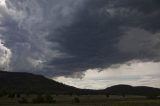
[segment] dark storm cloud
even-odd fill
[[[0,30],[0,41],[1,39],[5,42],[5,46],[12,52],[12,56],[11,60],[10,67],[12,71],[24,71],[37,73],[42,74],[51,74],[44,69],[45,65],[45,63],[51,59],[57,58],[66,56],[65,55],[65,53],[62,53],[58,50],[59,46],[58,42],[53,42],[52,44],[48,41],[45,39],[48,34],[56,28],[60,27],[61,26],[69,24],[71,20],[71,14],[73,14],[76,9],[74,11],[75,5],[78,9],[77,2],[80,6],[81,2],[81,1],[77,0],[76,2],[72,0],[65,0],[61,1],[57,0],[33,0],[35,1],[29,0],[6,0],[6,5],[1,5],[0,10],[0,28],[3,30]],[[56,73],[56,71],[52,71],[55,69],[51,69],[51,73]]]
[[[27,71],[51,76],[66,75],[70,75],[76,72],[82,72],[88,69],[95,68],[105,68],[113,64],[123,63],[134,59],[151,61],[154,60],[159,61],[160,53],[160,36],[159,32],[160,28],[160,1],[158,0],[110,0],[40,0],[6,0],[7,8],[0,8],[0,25],[6,30],[0,30],[0,39],[5,40],[5,46],[11,50],[12,54],[11,64],[12,70]]]
[[[151,42],[152,45],[155,41],[155,39],[159,39],[160,35],[154,36],[153,33],[159,32],[160,26],[160,20],[159,22],[160,14],[160,4],[159,0],[120,0],[122,1],[117,0],[113,1],[107,0],[89,0],[81,10],[76,14],[76,18],[73,23],[68,26],[57,29],[57,38],[52,38],[51,34],[48,40],[55,42],[55,41],[60,42],[61,47],[61,51],[67,53],[72,57],[68,58],[60,59],[51,61],[49,65],[56,65],[57,70],[62,70],[67,73],[72,73],[76,71],[80,71],[92,68],[102,68],[107,67],[111,65],[125,62],[133,59],[148,60],[153,60],[159,57],[158,53],[160,49],[153,53],[154,49],[150,49],[154,46],[156,46],[160,43],[155,44],[150,48],[146,48],[151,44],[147,42],[151,38],[155,38]],[[133,28],[138,28],[134,31],[129,31],[134,34],[130,36],[128,31]],[[148,43],[142,47],[138,47],[143,43]],[[135,38],[127,41],[128,37]],[[130,42],[133,40],[138,43]],[[136,31],[140,31],[137,35]],[[148,30],[145,32],[142,30]],[[134,49],[131,52],[130,49]],[[143,48],[145,50],[140,50]]]
[[[133,0],[127,1],[129,0],[124,0],[120,1],[116,0],[114,1],[114,5],[113,8],[122,9],[127,9],[128,13],[131,15],[129,12],[131,12],[134,17],[134,22],[133,20],[132,24],[137,25],[140,27],[145,28],[149,30],[153,30],[154,31],[159,30],[160,26],[158,19],[160,18],[160,5],[159,7],[160,1],[158,0]],[[135,14],[134,12],[135,10]],[[130,19],[129,17],[128,19]]]

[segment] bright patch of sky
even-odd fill
[[[52,78],[55,80],[69,85],[82,88],[93,89],[102,89],[113,85],[120,84],[127,84],[135,86],[145,86],[160,87],[160,79],[158,75],[160,74],[160,62],[147,62],[135,61],[131,61],[124,64],[120,64],[114,65],[108,68],[104,69],[100,71],[99,69],[90,69],[85,71],[87,72],[84,72],[84,76],[82,79],[78,78],[73,78],[61,76],[60,77]]]

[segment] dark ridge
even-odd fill
[[[125,85],[114,85],[116,86],[112,86],[105,89],[104,92],[114,95],[144,95],[142,96],[151,95],[160,95],[160,89],[158,88],[149,87],[143,86],[137,86],[133,87],[135,86]]]
[[[69,95],[76,94],[100,94],[119,95],[154,95],[160,95],[160,89],[158,88],[147,87],[143,86],[139,86],[135,87],[128,85],[117,85],[110,87],[107,88],[103,90],[97,90],[81,89],[66,85],[55,81],[44,77],[45,76],[30,74],[32,73],[16,72],[10,72],[0,71],[0,92],[4,91],[10,93],[38,93],[42,94],[43,93],[62,94],[71,94]]]
[[[79,90],[78,88],[73,87],[66,85],[63,84],[50,79],[48,79],[40,75],[36,75],[28,73],[20,72],[8,72],[0,71],[0,88],[1,90],[5,90],[7,92],[12,92],[29,93],[61,93],[61,94],[65,93],[72,92]]]

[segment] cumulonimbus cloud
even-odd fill
[[[58,27],[66,25],[70,23],[72,17],[71,14],[75,12],[73,11],[75,10],[71,9],[77,7],[77,3],[81,3],[79,0],[76,3],[72,0],[64,1],[52,0],[54,1],[49,0],[45,1],[41,0],[36,0],[32,1],[28,0],[26,1],[12,0],[4,0],[0,7],[0,25],[1,31],[0,29],[1,39],[3,39],[5,43],[7,48],[9,48],[12,53],[11,63],[10,66],[12,69],[12,71],[23,71],[39,73],[46,73],[45,65],[44,65],[46,62],[55,58],[60,58],[65,56],[66,54],[59,51],[60,46],[58,42],[52,42],[52,43],[45,38]],[[51,69],[51,73],[55,73]],[[53,36],[55,36],[54,33]]]
[[[9,49],[6,47],[4,45],[2,40],[0,40],[0,70],[10,70],[9,64],[10,66],[10,61],[12,54],[10,50],[11,49]]]
[[[55,41],[60,42],[62,51],[72,56],[69,58],[59,59],[51,61],[48,65],[56,65],[58,70],[67,70],[64,72],[72,73],[71,70],[76,71],[86,70],[90,68],[104,68],[108,67],[113,64],[122,63],[132,60],[137,59],[145,61],[153,61],[151,60],[159,61],[159,42],[160,44],[159,35],[159,28],[160,22],[158,18],[160,17],[160,10],[159,6],[157,6],[160,2],[156,0],[154,1],[146,0],[148,1],[143,0],[139,1],[137,0],[133,0],[129,1],[125,0],[120,1],[116,0],[115,1],[109,0],[88,0],[83,7],[76,15],[76,19],[68,26],[60,28],[57,32],[57,37],[55,38],[51,36],[49,38],[50,41]]]
[[[10,60],[10,66],[13,71],[25,71],[54,76],[65,75],[63,76],[70,75],[76,72],[80,72],[90,69],[99,68],[103,69],[109,67],[114,64],[119,64],[136,59],[137,60],[146,61],[160,61],[159,54],[160,51],[159,46],[160,42],[159,37],[160,26],[159,22],[160,14],[159,0],[128,0],[90,0],[33,0],[5,0],[0,8],[0,30],[1,38],[5,43],[5,47],[11,51],[12,57]],[[83,75],[82,73],[77,75]]]

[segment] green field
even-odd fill
[[[8,96],[1,97],[0,100],[0,106],[160,106],[160,99],[151,100],[144,97],[138,96],[128,96],[124,98],[120,96],[111,96],[108,98],[104,95],[89,95],[77,96],[62,95],[56,96],[54,95],[52,96],[55,101],[56,99],[56,103],[41,103],[35,104],[31,102],[33,98],[37,97],[34,95],[26,96],[24,95],[18,98],[16,97],[12,98],[8,98]],[[26,103],[22,104],[18,102],[22,97],[26,98],[29,103]],[[77,97],[79,99],[79,103],[75,103],[75,102],[74,98]]]

